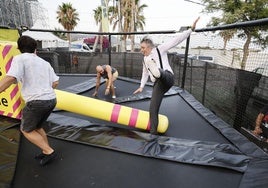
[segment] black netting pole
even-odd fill
[[[111,36],[109,33],[108,37],[109,35],[109,42],[108,46],[109,60],[109,64],[111,67]]]
[[[181,88],[184,89],[185,82],[186,78],[186,72],[188,57],[189,46],[190,40],[190,36],[189,36],[186,41],[186,46],[184,60],[183,72],[182,79]]]
[[[205,66],[204,79],[203,87],[202,102],[203,106],[205,102],[206,89],[207,77],[208,63],[209,62],[205,62]]]

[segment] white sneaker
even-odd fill
[[[114,99],[117,97],[114,95],[111,97]]]
[[[155,78],[159,78],[161,74],[160,73],[159,68],[158,68],[156,63],[152,58],[152,60],[147,62],[148,68],[148,69]]]

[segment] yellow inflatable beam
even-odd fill
[[[149,112],[112,103],[96,99],[75,94],[55,89],[57,97],[57,103],[56,108],[67,111],[83,115],[116,123],[128,126],[146,130],[150,130]],[[168,119],[166,116],[159,114],[159,118],[158,133],[165,133],[168,127]]]

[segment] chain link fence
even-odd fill
[[[171,67],[173,68],[175,76],[175,85],[181,87],[183,79],[183,69],[186,65],[186,72],[184,85],[184,89],[191,93],[194,97],[223,120],[237,129],[244,127],[251,130],[255,125],[255,120],[261,108],[268,103],[268,49],[263,49],[258,45],[251,43],[245,68],[243,71],[240,65],[244,54],[243,49],[244,41],[235,37],[229,40],[225,48],[223,40],[217,31],[212,32],[204,32],[192,33],[190,41],[189,50],[185,61],[185,56],[186,42],[181,43],[180,45],[172,49],[168,55]],[[104,53],[96,52],[76,52],[65,49],[56,49],[42,49],[38,51],[38,55],[50,62],[57,73],[80,74],[96,74],[95,69],[97,65],[104,64],[110,64],[118,70],[120,76],[137,79],[141,79],[142,69],[142,54],[138,52],[112,52],[109,54],[107,48]],[[170,40],[177,34],[152,34],[151,37],[156,44],[160,44],[166,40]],[[149,34],[140,34],[136,36],[136,46],[139,46],[140,39]],[[73,64],[74,55],[78,56],[78,64]],[[75,38],[75,34],[73,34],[72,38]],[[117,46],[112,46],[113,50]]]

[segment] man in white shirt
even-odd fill
[[[157,134],[158,120],[158,116],[159,110],[164,94],[173,86],[174,82],[174,74],[171,68],[169,63],[167,54],[168,50],[176,46],[187,38],[195,28],[199,18],[199,16],[194,22],[191,28],[181,34],[177,36],[172,40],[168,42],[159,45],[159,46],[155,47],[151,39],[143,38],[141,42],[141,52],[144,56],[143,63],[143,69],[141,81],[140,86],[134,93],[135,94],[143,91],[143,89],[149,77],[154,84],[149,111],[150,113],[150,133]]]
[[[39,159],[42,166],[52,161],[56,158],[56,154],[53,148],[49,145],[46,133],[42,127],[43,122],[46,120],[56,105],[56,95],[54,91],[58,84],[59,77],[55,73],[50,64],[36,55],[36,50],[37,44],[35,40],[28,36],[22,36],[17,40],[18,48],[22,54],[15,56],[12,61],[11,66],[6,75],[0,82],[0,93],[5,91],[10,85],[18,82],[22,83],[21,94],[26,104],[22,111],[21,127],[20,128],[24,136],[32,143],[40,148],[42,152],[34,158]]]

